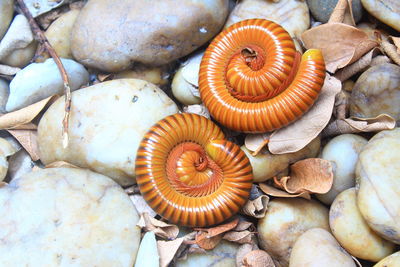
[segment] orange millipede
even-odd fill
[[[296,51],[294,43],[289,34],[279,25],[271,21],[260,19],[249,19],[232,25],[223,31],[214,39],[206,50],[200,65],[199,80],[199,87],[201,99],[210,112],[211,116],[223,125],[236,131],[257,133],[258,132],[266,132],[283,127],[297,119],[309,109],[317,98],[324,82],[325,74],[325,63],[321,52],[316,49],[307,50],[302,56]]]
[[[164,218],[176,224],[193,227],[202,227],[217,224],[229,218],[240,210],[249,197],[253,177],[251,166],[247,157],[237,145],[224,139],[224,134],[212,121],[195,114],[184,113],[171,115],[163,119],[153,126],[145,135],[138,149],[136,161],[136,177],[140,192],[151,208]]]

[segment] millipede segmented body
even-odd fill
[[[224,139],[224,134],[213,122],[199,115],[184,113],[169,116],[160,121],[151,128],[144,137],[137,152],[136,165],[136,177],[139,188],[144,198],[150,206],[154,210],[163,217],[176,224],[194,227],[201,227],[220,223],[239,211],[248,198],[253,179],[251,166],[247,157],[237,145]]]
[[[325,64],[321,52],[315,49],[308,50],[302,56],[296,51],[294,43],[289,34],[279,25],[271,21],[260,19],[251,19],[236,23],[222,32],[211,42],[204,55],[200,66],[199,79],[199,87],[201,98],[213,117],[224,126],[237,131],[246,132],[265,132],[280,128],[294,121],[309,109],[317,98],[324,82],[325,74]]]

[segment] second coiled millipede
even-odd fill
[[[211,42],[204,55],[200,66],[199,79],[199,87],[201,98],[213,118],[230,129],[243,132],[265,132],[280,128],[294,121],[309,109],[317,98],[324,82],[325,74],[325,64],[321,52],[316,49],[310,49],[301,56],[296,50],[292,38],[281,26],[271,21],[260,19],[249,19],[232,25],[223,31]]]
[[[253,177],[250,162],[239,146],[225,139],[223,132],[211,121],[200,115],[185,113],[168,116],[160,121],[151,128],[144,137],[138,149],[136,161],[136,178],[142,195],[151,208],[163,217],[176,224],[194,227],[201,227],[220,223],[239,211],[248,199]]]

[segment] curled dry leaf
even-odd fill
[[[195,238],[195,242],[200,248],[207,249],[207,250],[215,248],[221,240],[222,238],[222,234],[233,229],[237,226],[239,222],[238,218],[235,219],[225,224],[224,224],[209,228],[195,228],[195,230],[199,231]]]
[[[157,214],[147,203],[142,196],[143,195],[138,194],[134,194],[129,196],[134,205],[139,213],[140,214],[144,213],[148,213],[151,217],[155,217]]]
[[[248,150],[253,151],[252,155],[255,156],[262,150],[262,148],[268,144],[271,133],[263,133],[261,134],[250,134],[246,135],[245,139],[244,144]]]
[[[0,117],[0,129],[31,129],[32,125],[30,122],[35,118],[36,118],[39,113],[51,104],[56,100],[57,100],[59,96],[52,96],[47,98],[22,109],[12,112],[6,114]]]
[[[278,197],[289,198],[301,197],[305,199],[310,200],[311,198],[310,194],[308,192],[304,192],[296,194],[290,194],[286,192],[269,185],[264,183],[260,183],[259,185],[263,192],[270,196]]]
[[[354,133],[367,132],[376,132],[384,130],[388,130],[393,129],[396,125],[396,120],[390,116],[386,114],[381,114],[376,117],[372,118],[365,118],[351,117],[347,119],[336,120],[332,122],[326,127],[322,133],[324,137],[342,134]]]
[[[254,250],[258,250],[259,249],[257,245],[253,244],[242,244],[238,249],[236,255],[236,266],[242,266],[242,261],[245,256],[250,252]]]
[[[22,146],[28,153],[34,162],[40,159],[37,141],[37,131],[35,130],[14,130],[9,129],[11,130],[7,130]]]
[[[243,231],[248,229],[251,230],[255,230],[254,224],[248,221],[244,220],[240,220],[236,227],[232,230],[237,231]]]
[[[167,267],[168,265],[172,260],[175,256],[178,250],[182,244],[184,240],[184,236],[171,241],[157,241],[157,245],[160,258],[160,267]]]
[[[267,206],[269,201],[269,197],[265,195],[263,195],[253,200],[248,200],[245,204],[241,210],[241,213],[257,218],[263,218],[265,215],[267,211]]]
[[[352,8],[352,0],[339,0],[329,19],[328,23],[343,23],[348,24],[354,26],[356,25],[354,19]]]
[[[243,231],[239,231],[241,232],[234,231],[230,231],[224,234],[223,239],[233,242],[241,244],[250,243],[252,243],[254,234],[254,232],[251,232],[247,230]]]
[[[330,120],[335,100],[335,95],[341,91],[341,82],[337,79],[331,76],[327,75],[319,96],[317,100],[308,112],[305,113],[300,119],[285,127],[274,132],[271,136],[268,145],[270,152],[274,154],[282,154],[296,152],[303,148],[315,138],[323,130]]]
[[[297,162],[290,167],[290,176],[284,177],[279,180],[275,180],[278,186],[286,190],[288,193],[293,194],[306,192],[323,194],[328,192],[331,189],[333,181],[333,174],[332,165],[330,161],[318,158],[311,158],[309,159],[305,159]]]
[[[254,250],[246,254],[242,261],[242,267],[275,267],[275,265],[272,258],[268,253],[263,250]]]
[[[358,60],[359,58],[378,45],[376,41],[369,39],[368,35],[363,31],[352,26],[341,23],[330,23],[328,24],[324,24],[306,31],[302,35],[302,39],[304,44],[307,49],[316,48],[321,50],[325,60],[327,72],[335,73],[337,69],[342,68]]]
[[[336,72],[335,77],[341,81],[345,81],[354,75],[364,70],[371,65],[372,61],[372,59],[380,53],[380,50],[377,48],[373,48],[373,49],[359,59],[355,62],[343,68]]]
[[[202,104],[195,104],[193,105],[184,106],[183,108],[183,111],[186,113],[191,113],[203,116],[209,119],[211,118],[208,109]]]
[[[380,40],[380,45],[383,50],[388,57],[393,60],[396,64],[400,65],[400,53],[398,53],[398,48],[393,44],[391,44],[387,38],[383,38],[385,39]]]
[[[350,93],[344,90],[341,90],[341,92],[337,94],[335,98],[334,111],[334,116],[339,119],[345,119],[347,114],[349,113],[349,107],[350,97]]]
[[[168,224],[162,221],[156,219],[152,217],[147,213],[142,213],[137,225],[138,226],[144,230],[145,232],[152,231],[158,236],[165,239],[171,240],[176,238],[179,232],[179,228],[176,225]]]

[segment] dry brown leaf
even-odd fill
[[[305,113],[300,119],[285,127],[274,132],[271,136],[268,145],[270,152],[274,154],[282,154],[296,152],[303,148],[315,138],[323,130],[330,120],[335,100],[335,95],[341,91],[341,82],[337,79],[327,74],[324,85],[317,100],[308,112]]]
[[[33,161],[36,161],[40,159],[37,141],[37,131],[35,130],[7,130],[22,146],[28,153]]]
[[[129,196],[139,214],[146,213],[148,213],[151,217],[155,217],[157,214],[147,203],[144,199],[142,195],[138,194],[134,194]]]
[[[24,129],[31,124],[29,124],[39,113],[56,100],[60,96],[52,96],[31,105],[22,109],[6,114],[0,117],[0,129]]]
[[[157,246],[160,258],[160,267],[167,267],[174,257],[184,240],[184,236],[171,241],[157,241]]]
[[[242,266],[242,261],[245,256],[250,252],[254,250],[258,250],[259,249],[256,245],[252,244],[242,244],[238,249],[236,255],[236,266]]]
[[[297,194],[290,194],[284,191],[278,189],[272,186],[263,183],[259,183],[260,187],[264,193],[271,196],[278,197],[291,198],[300,197],[310,200],[311,198],[310,194],[308,192],[304,192]]]
[[[339,0],[331,15],[329,20],[328,23],[344,23],[349,25],[356,26],[354,19],[352,8],[352,0]]]
[[[335,73],[337,69],[342,68],[358,60],[359,58],[378,45],[376,41],[369,39],[368,35],[363,31],[352,26],[341,23],[331,23],[327,24],[324,24],[306,31],[302,35],[302,41],[307,49],[314,48],[321,50],[325,60],[327,72]]]
[[[355,62],[343,68],[336,72],[335,77],[341,81],[343,82],[359,72],[363,71],[364,70],[371,65],[372,61],[372,59],[381,51],[377,48],[373,48],[373,49],[359,59]]]
[[[275,267],[274,261],[271,257],[266,251],[262,250],[254,250],[244,255],[246,256],[242,259],[242,263],[241,267]]]
[[[196,236],[195,238],[195,242],[200,248],[207,249],[207,250],[215,248],[221,240],[222,238],[222,234],[226,232],[231,230],[237,226],[239,222],[238,218],[235,219],[225,224],[224,224],[209,228],[195,228],[195,230],[200,231]]]
[[[231,231],[224,234],[223,239],[233,242],[241,244],[250,243],[252,243],[252,238],[254,235],[254,233],[246,230],[245,231],[241,231],[239,232],[235,231]]]
[[[333,181],[333,174],[332,165],[330,161],[318,158],[311,158],[307,159],[301,160],[291,165],[290,176],[284,177],[278,180],[273,180],[278,183],[278,186],[282,188],[291,194],[304,193],[302,192],[317,193],[322,194],[326,193],[331,189]]]
[[[251,155],[256,156],[261,150],[264,146],[268,144],[271,133],[263,133],[261,134],[250,134],[246,135],[244,143],[245,147],[251,151],[253,151]]]
[[[142,213],[138,223],[137,224],[140,228],[144,229],[145,232],[152,231],[158,236],[165,239],[172,240],[176,238],[179,232],[179,228],[176,225],[168,224],[162,221],[156,219],[152,217],[147,213]]]
[[[263,218],[265,215],[267,211],[267,206],[269,201],[269,197],[265,195],[263,195],[253,200],[248,200],[242,208],[241,213],[257,218]]]
[[[399,55],[400,53],[400,37],[389,36],[389,37],[393,42],[397,49],[398,50],[396,50]]]
[[[372,118],[365,118],[351,117],[347,119],[337,120],[330,123],[324,130],[322,134],[324,137],[342,134],[352,133],[369,132],[376,132],[384,130],[388,130],[393,129],[396,125],[396,120],[390,116],[386,114],[381,114],[376,117]]]
[[[57,162],[53,162],[45,166],[45,168],[72,168],[83,169],[79,167],[70,163],[63,161],[55,161]]]
[[[113,74],[101,73],[97,75],[97,79],[102,82],[107,80],[111,80],[112,79],[114,75]]]
[[[341,119],[345,119],[347,114],[349,113],[350,97],[351,96],[350,93],[344,90],[340,90],[342,91],[338,93],[335,98],[334,111],[333,113],[336,118]]]

